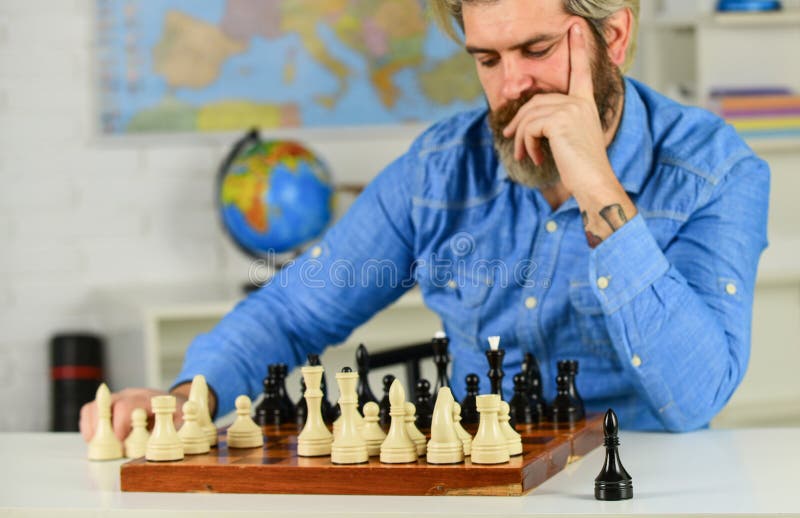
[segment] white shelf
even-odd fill
[[[703,20],[703,22],[717,25],[736,26],[773,26],[800,25],[800,9],[791,9],[782,11],[766,12],[717,13]]]
[[[800,153],[800,137],[796,137],[792,138],[749,138],[745,140],[751,148],[757,153],[773,153],[777,152],[784,153]]]

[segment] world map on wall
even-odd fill
[[[202,0],[96,0],[100,128],[103,134],[224,131],[239,130],[255,126],[265,129],[392,124],[434,120],[485,104],[471,56],[440,32],[426,14],[424,0]]]

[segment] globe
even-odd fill
[[[322,233],[330,221],[333,190],[329,170],[321,160],[305,147],[295,141],[262,141],[254,129],[236,144],[221,168],[218,179],[218,202],[222,224],[226,232],[241,249],[251,256],[263,257],[296,250]]]

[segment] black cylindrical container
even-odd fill
[[[79,416],[82,405],[94,399],[96,391],[103,379],[103,342],[100,337],[89,334],[58,334],[51,339],[50,346],[52,400],[51,415],[51,431],[79,431]]]

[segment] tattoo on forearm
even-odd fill
[[[602,218],[609,226],[613,232],[617,231],[620,228],[629,220],[620,204],[613,204],[602,209],[599,213]]]
[[[588,230],[588,216],[585,210],[581,214],[587,242],[590,248],[593,249],[600,245],[603,241],[600,237]]]

